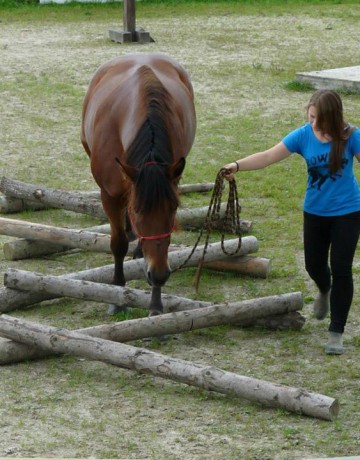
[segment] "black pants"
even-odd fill
[[[353,297],[353,287],[352,264],[360,232],[360,211],[346,215],[330,217],[317,216],[304,212],[304,240],[305,266],[309,275],[322,293],[327,293],[331,287],[330,302],[330,322],[329,331],[343,333],[347,320]],[[330,267],[329,264],[329,252],[330,254]]]

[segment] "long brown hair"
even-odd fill
[[[349,126],[344,120],[343,115],[343,106],[341,98],[337,92],[330,90],[320,90],[313,94],[308,104],[307,111],[312,106],[316,107],[317,112],[316,127],[323,135],[327,135],[331,137],[332,147],[330,154],[329,167],[330,174],[334,174],[342,169],[342,158],[346,143],[350,135],[354,129]]]

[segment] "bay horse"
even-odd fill
[[[114,285],[125,286],[123,264],[128,248],[131,231],[138,237],[137,255],[144,257],[144,269],[146,278],[152,289],[149,308],[151,316],[162,313],[161,288],[169,278],[168,250],[171,234],[175,227],[176,212],[179,204],[178,183],[185,166],[185,159],[191,148],[195,137],[196,119],[193,88],[185,68],[173,59],[163,54],[130,54],[115,58],[99,67],[89,85],[83,104],[81,135],[81,142],[90,159],[91,172],[101,191],[101,201],[111,227],[111,250],[114,257]],[[114,313],[126,307],[111,305],[108,312]]]

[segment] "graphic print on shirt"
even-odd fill
[[[342,176],[342,172],[339,172],[332,175],[329,171],[329,153],[327,153],[319,156],[315,156],[310,159],[305,160],[307,161],[309,180],[309,188],[316,188],[319,192],[323,184],[329,179],[335,182],[337,178]],[[342,171],[349,161],[348,159],[342,157],[341,171]]]

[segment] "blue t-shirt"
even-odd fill
[[[329,158],[332,144],[329,142],[321,142],[314,134],[310,122],[306,124],[288,134],[282,141],[290,152],[300,154],[306,162],[308,173],[308,181],[303,206],[304,211],[313,214],[323,216],[335,216],[360,211],[360,191],[358,183],[354,175],[353,168],[354,155],[360,154],[360,129],[356,128],[351,134],[348,140],[343,154],[342,165],[342,169],[335,174],[330,174],[329,169]]]

